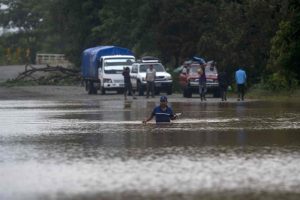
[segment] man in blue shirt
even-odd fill
[[[237,84],[238,94],[238,100],[239,102],[241,98],[242,102],[244,99],[245,87],[247,76],[246,77],[246,72],[240,67],[235,73],[235,79]]]
[[[169,121],[174,120],[178,117],[177,116],[176,114],[173,114],[173,110],[169,107],[168,108],[167,102],[168,104],[167,97],[165,96],[161,96],[160,99],[160,105],[154,108],[149,118],[143,120],[144,125],[145,124],[149,121],[155,116],[156,120],[156,123],[167,122],[171,122]]]

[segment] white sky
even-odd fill
[[[8,6],[3,4],[0,4],[0,10],[4,10],[8,8]]]

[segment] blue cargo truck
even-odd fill
[[[90,48],[83,51],[82,58],[81,69],[82,77],[84,81],[86,90],[90,94],[97,94],[98,89],[103,95],[107,91],[116,91],[120,94],[124,89],[124,79],[122,75],[123,69],[125,67],[130,67],[135,60],[135,58],[131,50],[125,48],[114,46],[99,46]]]

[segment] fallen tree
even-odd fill
[[[58,84],[64,82],[76,81],[80,81],[81,79],[80,71],[75,69],[63,67],[61,66],[54,66],[46,65],[45,67],[39,68],[35,67],[31,65],[26,65],[25,67],[25,71],[19,74],[13,81],[23,81],[21,80],[28,81],[33,81],[38,83],[39,84]]]

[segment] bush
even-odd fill
[[[264,85],[265,89],[271,90],[273,91],[288,90],[292,90],[297,88],[298,84],[298,82],[296,78],[292,74],[288,75],[284,75],[281,73],[274,73],[268,78]]]
[[[173,92],[178,93],[182,92],[181,91],[181,88],[179,84],[179,73],[178,73],[171,71],[167,71],[171,74],[173,81]]]

